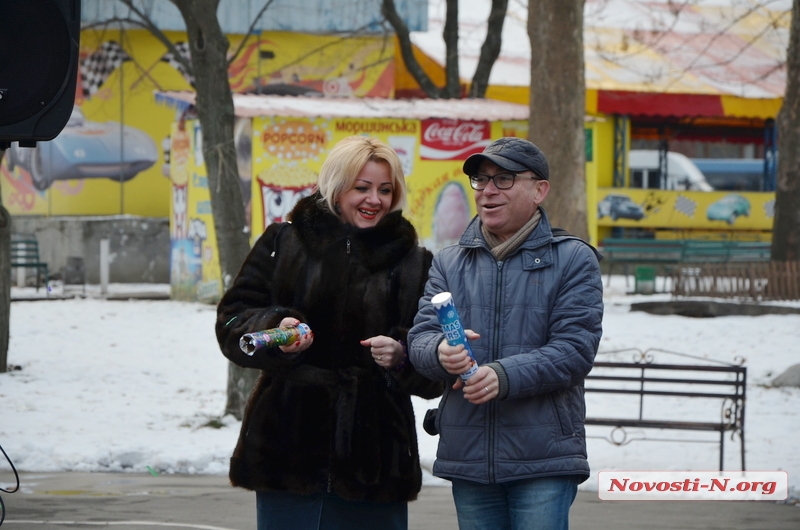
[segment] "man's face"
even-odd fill
[[[497,189],[493,181],[489,181],[484,190],[473,190],[478,214],[482,222],[491,233],[503,241],[507,240],[531,219],[539,205],[545,198],[549,190],[549,181],[531,179],[534,175],[531,171],[527,171],[522,173],[518,173],[512,188],[503,190]],[[493,176],[499,173],[509,173],[492,162],[484,159],[479,168],[478,173]]]

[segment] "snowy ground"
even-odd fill
[[[233,417],[219,417],[224,409],[227,361],[219,352],[213,333],[214,307],[202,304],[153,300],[104,300],[97,286],[89,286],[87,299],[58,300],[58,286],[48,302],[31,289],[12,289],[11,332],[8,362],[12,370],[0,376],[0,445],[20,471],[125,471],[169,473],[224,474],[241,425]],[[746,421],[747,469],[788,472],[792,499],[800,498],[800,388],[771,388],[769,382],[792,365],[800,363],[800,315],[735,316],[701,319],[630,312],[631,302],[669,299],[663,295],[627,295],[623,277],[614,277],[605,294],[604,334],[597,360],[629,359],[631,354],[606,353],[631,348],[669,350],[727,362],[743,357],[748,370]],[[593,474],[601,470],[717,470],[718,453],[717,434],[628,431],[630,443],[619,447],[604,440],[610,429],[589,426],[588,451]],[[660,405],[670,417],[697,417],[715,409],[675,399]],[[108,292],[113,296],[146,292],[159,297],[168,294],[169,286],[111,284]],[[587,394],[588,415],[615,415],[619,402],[599,394]],[[419,440],[423,466],[429,470],[435,457],[437,438],[428,435],[419,427]],[[739,440],[726,440],[725,470],[738,469]],[[418,420],[437,403],[414,398]],[[8,463],[0,459],[0,483],[12,482]],[[597,490],[595,475],[580,489]],[[444,484],[426,472],[425,484]],[[655,353],[666,362],[678,361],[663,353]],[[679,439],[682,443],[660,441],[664,438]]]

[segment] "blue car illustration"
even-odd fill
[[[97,178],[106,178],[121,182],[130,180],[140,172],[152,166],[158,159],[158,152],[155,144],[148,134],[138,129],[115,122],[102,123],[87,121],[79,107],[75,106],[67,125],[53,141],[38,142],[35,148],[25,148],[14,142],[9,150],[9,168],[19,166],[30,173],[33,185],[38,190],[44,190],[57,180]]]
[[[620,218],[636,220],[641,220],[645,216],[643,208],[629,197],[625,195],[608,195],[598,203],[598,219],[608,216],[615,221]]]
[[[743,196],[736,194],[729,194],[710,205],[707,209],[707,219],[712,221],[717,220],[725,221],[729,224],[734,224],[737,217],[741,215],[745,216],[749,216],[751,206],[748,200]]]

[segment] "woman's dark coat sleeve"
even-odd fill
[[[275,305],[272,299],[273,282],[278,281],[274,276],[276,259],[274,253],[280,237],[286,237],[284,228],[286,224],[271,224],[258,240],[244,262],[237,277],[218,305],[216,328],[217,337],[222,353],[232,362],[242,367],[266,370],[277,365],[292,364],[298,355],[285,354],[279,349],[259,349],[251,356],[244,353],[239,346],[240,338],[245,334],[272,328],[278,327],[283,318],[294,317],[302,322],[305,320],[303,314],[292,308]]]

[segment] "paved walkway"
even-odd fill
[[[114,473],[30,473],[21,475],[20,492],[0,494],[6,507],[6,518],[1,530],[68,529],[110,526],[122,530],[173,528],[212,530],[253,530],[255,526],[255,503],[253,493],[228,486],[227,477],[200,475],[149,475]],[[616,502],[600,501],[595,494],[580,492],[571,512],[571,528],[593,530],[661,529],[680,530],[796,530],[800,529],[800,506],[762,502],[698,501],[634,501]],[[423,487],[419,500],[409,504],[410,530],[457,530],[455,512],[449,487]],[[8,478],[13,479],[10,471],[2,470],[0,488],[11,489]]]

